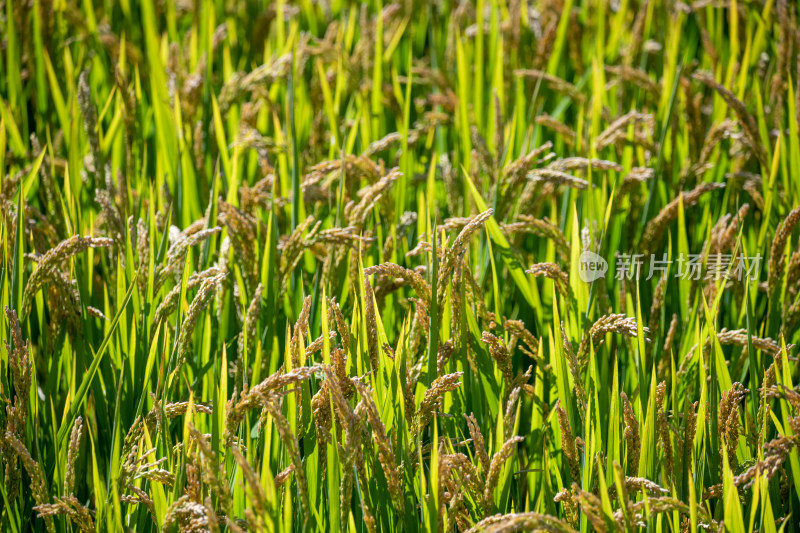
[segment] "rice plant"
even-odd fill
[[[0,0],[0,439],[0,530],[9,532],[482,531],[800,531],[800,375],[800,33],[797,4],[788,0],[594,0],[481,0],[457,2],[309,1]]]

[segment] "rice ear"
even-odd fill
[[[42,256],[33,272],[26,282],[21,313],[22,317],[28,317],[33,297],[42,287],[46,283],[53,281],[62,263],[69,258],[90,248],[113,246],[113,240],[106,238],[82,237],[77,235],[60,243],[56,247],[49,250]]]
[[[769,264],[768,289],[770,296],[774,299],[782,281],[785,264],[785,248],[794,227],[800,220],[800,207],[790,212],[784,220],[779,225],[775,233],[771,248]]]
[[[581,363],[575,354],[571,343],[566,334],[564,323],[562,321],[561,326],[561,332],[564,355],[572,376],[574,384],[579,413],[582,421],[585,421],[588,399],[584,384],[583,375],[583,371],[586,365]]]
[[[702,71],[697,71],[692,74],[692,78],[702,83],[715,90],[735,112],[739,120],[742,125],[748,141],[748,147],[751,149],[763,168],[769,168],[769,163],[767,159],[767,155],[760,138],[756,121],[745,105],[728,89],[716,81],[710,72]]]
[[[71,434],[68,448],[67,465],[63,492],[65,496],[70,496],[73,494],[75,479],[75,463],[77,459],[83,427],[82,417],[78,416],[75,420]]]
[[[622,405],[623,409],[623,417],[625,428],[623,434],[625,440],[628,460],[627,465],[628,473],[634,476],[638,475],[640,451],[641,443],[639,431],[639,425],[630,402],[626,394],[621,392]]]
[[[377,407],[374,402],[371,392],[359,382],[355,382],[355,387],[366,407],[367,417],[373,429],[373,439],[378,448],[378,456],[386,478],[393,505],[398,512],[402,513],[404,509],[404,497],[400,475],[397,466],[393,449],[387,435],[385,426],[380,418]]]
[[[677,198],[669,203],[658,213],[656,217],[649,221],[646,227],[639,247],[641,252],[646,256],[656,251],[656,247],[660,242],[667,227],[671,222],[677,218],[679,205],[682,200],[685,209],[695,205],[702,195],[708,192],[725,187],[723,183],[702,183],[689,192],[683,193]]]
[[[561,450],[565,458],[570,471],[573,482],[581,482],[581,477],[580,458],[577,450],[575,438],[572,433],[566,411],[558,404],[556,408],[561,435]]]
[[[19,458],[28,474],[30,481],[30,486],[31,494],[38,506],[46,505],[49,499],[47,485],[44,475],[38,463],[31,456],[24,444],[14,435],[7,431],[4,436],[5,441]],[[51,515],[44,515],[45,523],[49,533],[55,533],[54,522]]]
[[[413,427],[413,435],[419,435],[428,424],[434,415],[434,411],[443,395],[458,388],[461,384],[458,380],[462,377],[463,372],[458,372],[438,377],[432,382],[431,386],[426,392],[422,402],[415,416]]]
[[[178,357],[176,371],[184,363],[189,352],[189,344],[195,328],[200,316],[215,294],[216,288],[227,276],[226,272],[203,281],[189,308],[183,321],[177,343],[178,347],[177,351]]]
[[[484,492],[484,509],[487,511],[493,508],[493,494],[498,482],[501,469],[507,460],[512,457],[515,451],[516,445],[520,442],[524,441],[524,437],[514,436],[505,441],[500,450],[492,458],[488,472],[486,476],[486,484]]]
[[[659,442],[662,447],[664,458],[664,466],[666,477],[667,485],[670,486],[674,483],[674,465],[673,448],[670,433],[670,429],[664,409],[666,397],[666,382],[660,382],[657,387],[656,398],[657,420],[657,429]]]

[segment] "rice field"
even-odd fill
[[[797,4],[790,0],[481,0],[460,2],[147,0],[0,0],[0,329],[0,530],[4,532],[264,532],[305,531],[800,532],[800,302],[800,33]]]

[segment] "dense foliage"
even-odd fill
[[[800,398],[796,343],[800,342],[800,27],[792,0],[593,0],[494,0],[392,3],[124,0],[0,0],[0,305],[6,310],[0,321],[0,531],[518,531],[797,531],[800,512]]]

